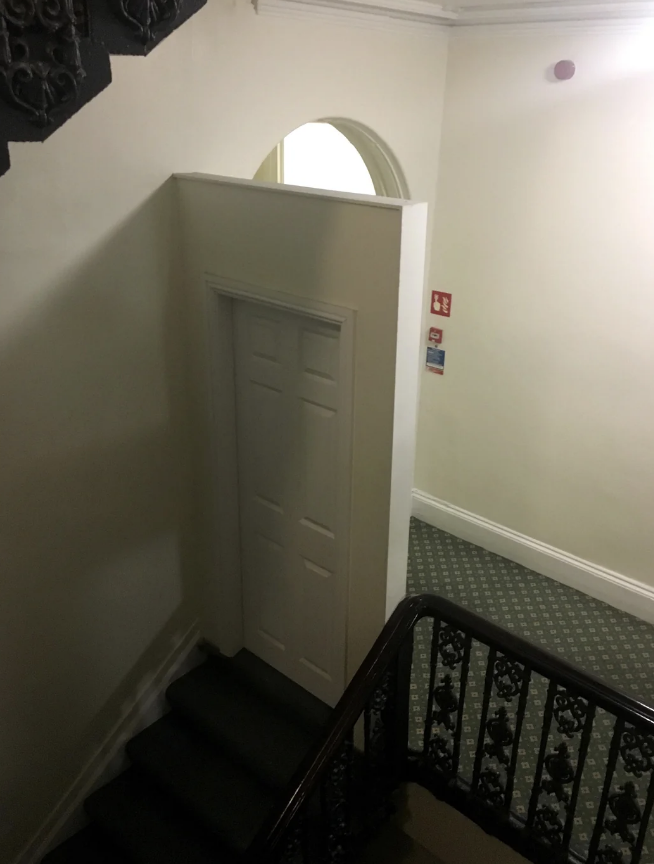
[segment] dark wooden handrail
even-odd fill
[[[323,773],[347,735],[357,721],[389,665],[397,655],[403,642],[422,615],[422,598],[430,595],[421,595],[404,599],[398,606],[386,624],[364,661],[335,708],[329,725],[316,747],[303,761],[290,782],[283,806],[275,813],[260,833],[251,850],[251,861],[258,862],[274,851],[297,813],[313,792]]]
[[[472,612],[436,595],[423,594],[403,599],[391,616],[334,710],[330,723],[321,740],[300,766],[290,783],[282,805],[264,826],[251,848],[249,858],[251,862],[264,861],[277,850],[297,814],[316,789],[327,767],[358,720],[389,667],[397,657],[405,641],[420,620],[427,617],[452,625],[474,639],[515,658],[549,680],[563,684],[583,698],[627,722],[651,725],[654,733],[654,708],[618,691],[601,680],[560,658]]]

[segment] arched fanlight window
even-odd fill
[[[303,124],[284,138],[265,159],[254,179],[292,185],[408,199],[408,190],[401,170],[383,143],[367,128],[348,120],[331,119]]]

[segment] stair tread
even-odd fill
[[[191,814],[196,817],[231,850],[239,854],[245,852],[275,803],[276,795],[271,788],[257,780],[241,766],[234,762],[222,751],[169,714],[146,729],[127,744],[127,753],[133,762]]]
[[[255,689],[244,684],[238,676],[225,673],[219,664],[209,661],[178,680],[169,687],[167,697],[173,708],[249,770],[271,786],[285,788],[301,762],[318,738],[321,725],[298,721],[276,703],[269,701]]]
[[[236,864],[236,858],[227,850],[223,850],[203,832],[202,827],[189,818],[168,799],[140,778],[134,769],[130,769],[90,796],[85,805],[92,822],[98,825],[128,857],[131,864]]]
[[[89,826],[65,841],[42,859],[42,864],[129,864],[128,859],[92,826]]]
[[[311,729],[322,729],[329,721],[332,711],[328,705],[244,648],[234,658],[226,658],[219,656],[211,656],[208,661],[220,675],[228,675],[239,680],[244,687],[249,686],[267,701],[275,705],[297,722],[304,723]]]

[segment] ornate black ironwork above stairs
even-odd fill
[[[654,858],[650,819],[654,802],[654,711],[545,651],[442,598],[424,594],[401,603],[333,712],[245,651],[232,661],[214,658],[174,684],[168,692],[173,711],[134,739],[126,748],[134,766],[87,801],[91,826],[45,858],[44,864],[236,864],[328,864],[352,862],[392,812],[394,791],[404,782],[413,780],[537,864],[634,864]],[[413,637],[416,627],[428,627],[430,649],[414,656]],[[419,742],[411,738],[409,715],[420,711],[425,729]],[[421,694],[413,665],[429,670],[429,686]]]
[[[145,55],[205,4],[207,0],[0,0],[0,176],[9,169],[8,141],[44,141],[111,82],[110,54]]]

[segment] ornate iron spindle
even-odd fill
[[[539,752],[528,812],[527,823],[528,828],[532,829],[539,800],[542,784],[542,778],[548,746],[553,710],[554,699],[557,691],[557,684],[552,681],[549,685],[544,713]]]
[[[577,757],[577,765],[575,778],[568,808],[568,812],[564,830],[563,847],[566,851],[569,848],[572,836],[574,826],[574,822],[582,779],[595,718],[596,709],[593,704],[587,702],[586,715]]]
[[[339,864],[347,859],[350,852],[353,834],[351,807],[351,786],[353,755],[353,731],[344,740],[340,751],[332,761],[321,786],[321,809],[324,827],[325,842],[324,847],[325,861],[331,864]]]
[[[397,700],[397,665],[393,664],[386,672],[379,686],[364,711],[364,774],[367,792],[364,804],[366,828],[369,833],[373,832],[391,816],[393,810],[391,796],[398,783],[394,733],[394,722]]]
[[[429,723],[425,731],[426,750],[424,752],[426,766],[450,778],[456,777],[458,770],[462,724],[462,719],[471,649],[471,638],[450,625],[444,625],[434,632],[432,646],[428,719]],[[442,676],[439,684],[435,686],[439,657],[441,666],[449,671]],[[453,675],[459,669],[458,691]]]
[[[616,837],[629,851],[629,864],[638,864],[641,858],[653,801],[654,765],[654,734],[632,725],[628,726],[620,719],[615,727],[603,793],[588,861],[600,864],[626,864],[622,850],[614,844]],[[641,784],[636,782],[648,777],[646,806],[643,812],[639,803]],[[625,773],[634,779],[620,783],[614,779],[619,760]],[[610,813],[607,817],[607,806]]]
[[[539,756],[528,816],[528,825],[533,837],[548,844],[560,854],[569,848],[580,787],[595,714],[595,707],[573,691],[551,682],[548,691]],[[563,739],[547,753],[552,721]],[[581,738],[577,753],[576,768],[573,762],[574,754],[570,752],[569,744],[580,732]],[[541,796],[549,796],[541,803]]]
[[[463,718],[470,661],[472,638],[468,635],[466,639],[464,656],[461,671],[459,689],[459,703],[457,713],[457,724],[454,736],[453,771],[454,776],[458,776],[460,758],[460,754],[463,725]]]
[[[615,725],[608,758],[605,776],[604,786],[596,819],[595,826],[589,849],[588,864],[595,864],[598,849],[604,829],[604,819],[613,781],[613,777],[619,756],[620,744],[625,724],[623,720],[617,719]]]
[[[425,759],[429,749],[432,730],[432,724],[436,673],[438,662],[438,641],[441,623],[437,618],[433,620],[431,645],[430,650],[430,671],[428,695],[423,740],[423,759]]]
[[[484,748],[484,742],[493,683],[493,670],[495,665],[496,655],[496,650],[490,647],[488,657],[485,678],[483,698],[478,740],[475,756],[473,771],[472,788],[472,792],[476,793],[479,785]]]
[[[279,864],[305,864],[309,859],[306,852],[306,817],[303,811],[295,819],[295,821],[289,831],[285,842],[282,847],[282,852],[278,859]]]
[[[395,775],[394,780],[394,786],[398,787],[405,778],[408,755],[410,718],[411,686],[411,673],[413,661],[414,641],[414,634],[412,630],[404,641],[399,651],[395,664],[395,699],[393,705],[393,759]]]
[[[485,804],[495,809],[508,810],[512,796],[518,749],[531,673],[526,665],[506,654],[498,655],[491,649],[488,662],[481,724],[473,778],[473,794]],[[488,719],[488,709],[494,683],[498,700],[509,704],[520,694],[519,702],[515,717],[516,729],[513,729],[507,707],[501,704]],[[482,768],[483,759],[488,759],[486,766]]]
[[[513,796],[518,755],[519,743],[520,742],[531,678],[531,671],[527,667],[523,667],[523,678],[521,686],[518,706],[515,720],[516,724],[515,737],[514,743],[507,775],[505,801],[505,809],[509,812]]]

